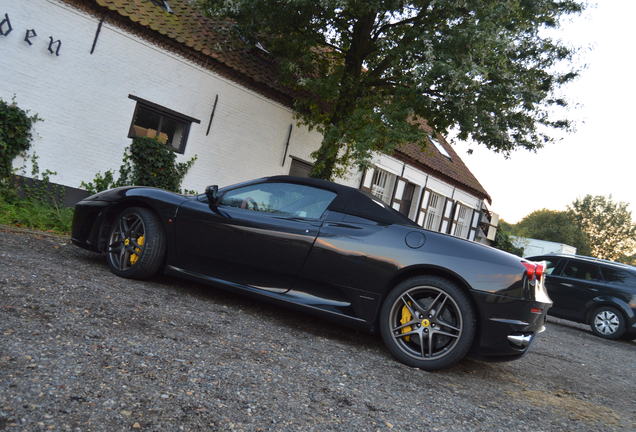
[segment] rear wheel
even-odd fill
[[[163,262],[165,250],[165,235],[158,218],[152,211],[141,207],[132,207],[123,210],[117,217],[113,223],[108,241],[107,252],[107,261],[112,272],[122,277],[140,279],[151,277],[159,270]]]
[[[394,357],[407,365],[427,370],[434,370],[449,367],[465,357],[472,344],[475,334],[475,314],[470,301],[466,294],[452,282],[442,278],[431,276],[420,276],[406,280],[395,287],[386,298],[380,313],[380,330],[385,344]]]
[[[608,306],[603,306],[595,310],[592,315],[590,325],[594,334],[603,338],[610,339],[618,339],[622,337],[626,330],[626,326],[624,317],[616,308]]]

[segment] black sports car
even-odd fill
[[[210,186],[203,195],[189,197],[149,187],[122,187],[96,194],[78,203],[75,209],[72,237],[74,244],[93,251],[105,253],[110,268],[116,275],[132,278],[147,278],[160,271],[286,304],[306,312],[327,316],[373,331],[379,331],[389,351],[399,360],[411,366],[432,370],[450,366],[469,353],[497,359],[514,359],[524,354],[535,336],[543,330],[546,313],[551,304],[543,285],[543,266],[486,246],[423,229],[393,209],[356,189],[321,180],[276,175],[222,188]]]

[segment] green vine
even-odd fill
[[[176,155],[169,146],[152,138],[140,138],[133,138],[132,144],[125,151],[122,164],[119,169],[119,176],[115,180],[115,171],[109,170],[103,173],[99,172],[91,182],[81,182],[81,187],[92,193],[96,193],[113,187],[133,185],[157,187],[175,192],[188,193],[193,191],[184,191],[180,189],[183,179],[198,157],[196,156],[185,162],[176,162]]]
[[[32,128],[35,122],[42,120],[36,115],[29,115],[29,111],[22,109],[16,105],[15,96],[9,104],[0,98],[0,183],[7,184],[11,179],[14,173],[12,165],[15,158],[20,155],[25,155],[27,150],[31,147],[32,137]]]

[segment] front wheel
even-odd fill
[[[426,370],[435,370],[449,367],[462,359],[469,351],[475,335],[475,314],[469,298],[457,285],[443,278],[432,276],[418,276],[407,280],[397,285],[386,298],[380,313],[380,331],[385,344],[394,357],[403,363]]]
[[[161,267],[165,252],[165,234],[158,218],[151,210],[140,207],[130,207],[122,211],[114,221],[111,229],[106,253],[109,266],[112,272],[119,276],[128,278],[141,279],[153,276]]]
[[[622,337],[626,330],[625,320],[620,312],[615,308],[608,306],[604,306],[595,310],[592,316],[590,324],[592,332],[598,336],[608,339],[618,339]]]

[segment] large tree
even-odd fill
[[[523,255],[524,250],[522,247],[518,247],[514,245],[511,236],[513,234],[514,226],[501,219],[497,228],[495,239],[491,246],[519,256]]]
[[[282,81],[296,93],[295,108],[301,122],[320,131],[324,137],[321,146],[313,155],[316,160],[312,173],[315,177],[330,178],[341,173],[352,164],[364,165],[373,151],[390,152],[405,141],[426,144],[425,135],[418,123],[424,118],[434,130],[443,133],[455,127],[460,139],[471,139],[493,150],[506,153],[516,148],[537,149],[550,140],[550,128],[568,128],[568,120],[553,117],[551,106],[564,106],[566,102],[555,96],[555,89],[575,77],[576,73],[558,64],[571,59],[573,51],[553,38],[544,29],[558,27],[561,17],[582,11],[582,4],[573,0],[257,0],[199,0],[205,10],[213,16],[230,18],[243,41],[261,46],[270,52],[280,68]]]
[[[586,195],[584,198],[575,200],[568,208],[571,215],[577,224],[586,234],[589,240],[592,255],[599,258],[628,262],[636,251],[636,225],[633,221],[631,213],[626,202],[614,202],[611,197]]]
[[[576,247],[579,254],[587,255],[590,254],[590,246],[585,232],[579,227],[570,213],[565,211],[559,211],[544,209],[533,211],[512,227],[512,233],[519,236],[561,243]]]

